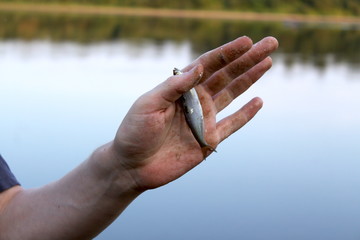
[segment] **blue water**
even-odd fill
[[[286,66],[283,54],[274,54],[274,68],[265,77],[218,116],[219,119],[236,110],[253,97],[260,96],[265,102],[264,107],[254,120],[218,147],[218,152],[180,179],[164,187],[144,193],[105,231],[95,239],[265,239],[360,239],[360,71],[349,65],[330,63],[322,69],[296,61],[291,67]],[[1,152],[24,187],[29,188],[41,186],[62,176],[81,162],[98,146],[112,139],[122,119],[134,100],[140,95],[171,75],[172,67],[183,67],[192,60],[191,48],[187,42],[177,44],[170,42],[160,46],[150,43],[135,45],[127,42],[105,43],[84,46],[70,43],[8,41],[0,43],[0,108],[1,112],[0,137]]]

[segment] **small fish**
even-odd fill
[[[194,87],[187,92],[182,95],[181,99],[184,111],[185,118],[196,140],[197,140],[201,147],[205,147],[211,150],[216,152],[216,150],[208,144],[206,142],[204,136],[204,123],[202,107],[200,102],[196,91]],[[178,69],[174,67],[173,74],[174,75],[179,75],[183,73]]]

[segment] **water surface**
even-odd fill
[[[360,150],[358,146],[360,141],[360,97],[359,48],[350,40],[335,48],[322,46],[334,39],[320,38],[306,39],[307,34],[313,27],[283,28],[284,33],[274,31],[282,24],[267,28],[259,26],[257,38],[270,32],[281,37],[280,44],[285,44],[274,56],[274,66],[261,80],[218,116],[218,120],[236,110],[253,97],[260,96],[265,102],[264,107],[254,120],[218,147],[218,152],[180,179],[162,188],[147,192],[141,196],[105,231],[95,239],[236,239],[360,239]],[[60,177],[83,161],[98,146],[112,139],[122,119],[135,99],[170,76],[173,67],[183,67],[193,60],[201,51],[228,41],[223,34],[233,32],[229,37],[234,37],[236,30],[223,31],[219,41],[212,40],[219,35],[206,31],[209,37],[196,40],[194,34],[182,33],[180,38],[145,35],[135,36],[119,35],[115,38],[101,38],[84,43],[73,38],[54,39],[52,31],[26,38],[16,34],[11,37],[3,37],[0,43],[0,84],[2,92],[0,96],[1,121],[0,130],[1,152],[25,188],[41,186]],[[345,30],[337,26],[326,31],[326,27],[318,30],[332,36],[348,36],[343,41],[356,31],[352,39],[356,41],[357,30]],[[251,36],[255,32],[246,32],[244,27],[236,31]],[[202,24],[202,30],[207,24],[195,21],[191,24]],[[171,26],[185,24],[169,22]]]

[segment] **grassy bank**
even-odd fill
[[[190,10],[168,9],[142,8],[126,7],[106,6],[71,4],[63,4],[53,3],[49,4],[37,3],[20,3],[0,2],[0,11],[37,12],[69,14],[115,15],[141,16],[181,18],[210,19],[235,20],[267,21],[298,22],[315,22],[338,23],[343,23],[360,24],[360,17],[350,16],[334,16],[312,15],[293,14],[267,13],[244,12],[205,10]]]
[[[21,3],[43,3],[47,4],[51,3],[64,4],[74,4],[89,5],[130,7],[145,8],[168,9],[197,10],[209,10],[253,12],[263,12],[299,14],[316,15],[344,15],[360,16],[360,2],[357,0],[294,0],[291,1],[287,0],[224,0],[185,0],[179,1],[157,0],[0,0],[2,2]]]

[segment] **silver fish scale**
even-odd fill
[[[215,149],[206,143],[204,135],[204,121],[202,107],[198,96],[194,87],[187,92],[182,95],[181,99],[184,111],[185,118],[188,125],[195,138],[201,147],[205,147],[211,150],[211,151],[215,151]],[[178,69],[174,67],[173,75],[179,75],[183,73]]]

